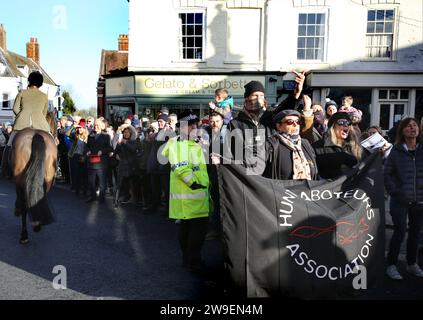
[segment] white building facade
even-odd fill
[[[175,110],[190,108],[205,111],[216,87],[226,86],[238,105],[242,105],[243,85],[251,80],[260,80],[265,84],[267,97],[270,103],[279,102],[293,87],[292,69],[308,71],[306,92],[312,96],[315,102],[324,104],[326,97],[339,102],[343,95],[353,95],[354,105],[363,111],[365,125],[376,124],[386,130],[397,120],[405,115],[423,116],[423,0],[398,1],[394,0],[157,0],[153,1],[129,0],[129,42],[128,73],[106,78],[106,102],[112,112],[122,107],[137,113],[165,105]]]
[[[44,78],[44,82],[40,90],[48,95],[49,105],[50,109],[54,108],[54,103],[60,94],[59,87],[39,65],[30,59],[0,48],[0,120],[1,123],[9,122],[13,124],[15,116],[13,112],[13,106],[15,98],[20,90],[27,89],[28,83],[28,76],[33,71],[38,71],[42,73]]]

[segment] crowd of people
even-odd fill
[[[193,272],[204,272],[201,250],[205,239],[220,238],[222,233],[220,220],[217,166],[230,162],[242,163],[253,174],[259,174],[271,179],[290,180],[332,180],[345,173],[368,155],[368,151],[362,147],[361,142],[375,133],[383,135],[382,129],[374,125],[362,132],[360,125],[363,113],[353,105],[353,96],[343,96],[340,106],[329,98],[324,106],[313,103],[311,98],[301,92],[306,74],[294,72],[296,85],[294,92],[279,104],[271,106],[267,103],[263,84],[258,81],[252,81],[245,85],[243,109],[236,115],[233,109],[233,99],[225,88],[218,88],[214,100],[209,103],[209,114],[202,120],[190,110],[180,114],[172,113],[166,108],[162,108],[154,120],[142,123],[137,116],[130,117],[117,127],[113,127],[104,117],[84,119],[78,116],[64,115],[58,121],[57,138],[59,158],[60,177],[77,195],[86,197],[86,202],[104,202],[108,192],[121,205],[131,202],[140,205],[144,213],[161,214],[173,219],[180,225],[179,236],[183,266]],[[386,139],[393,144],[392,148],[378,150],[384,157],[384,173],[386,190],[390,197],[390,213],[393,219],[394,231],[389,248],[387,274],[392,279],[403,279],[397,268],[399,249],[407,231],[407,216],[409,227],[407,245],[407,271],[418,277],[423,277],[423,272],[417,263],[417,254],[420,232],[423,221],[423,147],[421,143],[421,127],[418,119],[407,117],[400,122]],[[7,160],[7,144],[12,131],[11,123],[2,125],[0,132],[0,145],[3,156],[2,171],[3,176],[10,176]]]

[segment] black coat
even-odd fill
[[[286,146],[283,142],[282,143],[276,134],[266,140],[266,168],[263,176],[268,178],[282,180],[292,180],[293,172],[293,164],[292,155],[293,151]],[[318,180],[318,172],[316,162],[315,152],[307,139],[301,139],[302,150],[309,163],[311,176],[312,180]]]
[[[357,158],[351,153],[344,148],[341,147],[334,144],[324,137],[322,139],[312,144],[315,151],[316,157],[316,161],[320,177],[327,179],[335,179],[345,173],[351,168],[357,164],[358,162]]]
[[[148,155],[147,170],[147,174],[168,174],[170,171],[170,167],[169,163],[164,164],[160,163],[159,158],[161,155],[159,151],[160,147],[168,141],[169,137],[162,133],[164,132],[159,131],[154,137],[151,141],[150,150]],[[165,160],[164,158],[160,160]]]
[[[238,161],[242,161],[245,166],[251,168],[257,168],[256,157],[260,157],[264,164],[265,156],[265,140],[272,135],[273,131],[269,125],[272,114],[270,111],[264,111],[261,116],[258,117],[259,120],[255,123],[250,116],[243,111],[242,111],[228,124],[227,131],[225,138],[224,155]],[[242,150],[242,154],[238,153]]]
[[[134,173],[136,168],[136,164],[137,144],[135,139],[128,140],[126,144],[122,143],[117,145],[115,152],[119,157],[118,173],[119,177],[126,177],[130,176]]]
[[[384,179],[387,192],[394,198],[403,204],[407,204],[411,202],[423,202],[423,145],[419,144],[416,149],[415,156],[411,154],[401,145],[396,144],[394,146],[385,162],[384,169]]]
[[[100,150],[102,152],[101,159],[101,163],[93,164],[88,161],[88,168],[96,169],[107,168],[108,164],[109,153],[113,151],[110,141],[110,136],[105,133],[95,134],[94,132],[88,137],[87,148],[91,153],[93,155],[97,154]]]

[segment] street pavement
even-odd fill
[[[85,198],[77,196],[66,187],[58,185],[49,193],[50,203],[54,211],[56,222],[43,228],[40,233],[29,232],[30,243],[26,245],[19,245],[20,219],[13,215],[15,195],[13,182],[1,179],[0,187],[0,299],[79,299],[111,299],[174,300],[197,299],[203,296],[207,282],[201,277],[186,272],[181,266],[180,250],[177,240],[177,224],[158,213],[144,214],[140,208],[130,203],[116,210],[112,207],[112,198],[107,198],[105,204],[85,204]],[[67,290],[54,290],[52,282],[59,273],[53,273],[53,268],[59,265],[66,267],[67,277]],[[206,262],[211,265],[216,265],[217,261],[210,260],[220,256],[219,241],[207,241],[205,248],[206,252]]]
[[[225,297],[220,287],[216,284],[221,280],[222,246],[218,240],[206,241],[203,250],[203,257],[212,272],[211,276],[205,277],[189,273],[181,267],[180,249],[177,240],[177,225],[161,213],[145,214],[139,206],[129,203],[114,210],[111,197],[107,198],[104,204],[93,203],[87,204],[84,198],[69,191],[69,186],[57,184],[49,194],[50,203],[57,221],[53,224],[44,227],[40,233],[29,232],[30,243],[26,245],[19,245],[20,220],[13,215],[15,195],[13,181],[0,179],[0,299],[32,300],[36,299],[59,300],[119,300],[123,299],[152,300],[194,300]],[[386,278],[383,287],[358,292],[350,298],[367,300],[382,299],[396,300],[407,299],[423,299],[423,280],[405,273],[405,243],[402,249],[399,268],[404,277],[404,281],[393,281]],[[53,288],[53,280],[60,274],[52,272],[55,266],[65,266],[67,274],[66,290]],[[391,237],[392,229],[386,228],[386,242]],[[423,255],[419,254],[420,264],[423,265]],[[386,223],[390,224],[389,214]]]

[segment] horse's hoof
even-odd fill
[[[25,239],[20,239],[19,243],[22,245],[24,245],[29,243],[29,239],[27,238]]]
[[[38,221],[34,221],[36,222],[32,222],[33,231],[36,232],[40,232],[41,230],[41,223]]]

